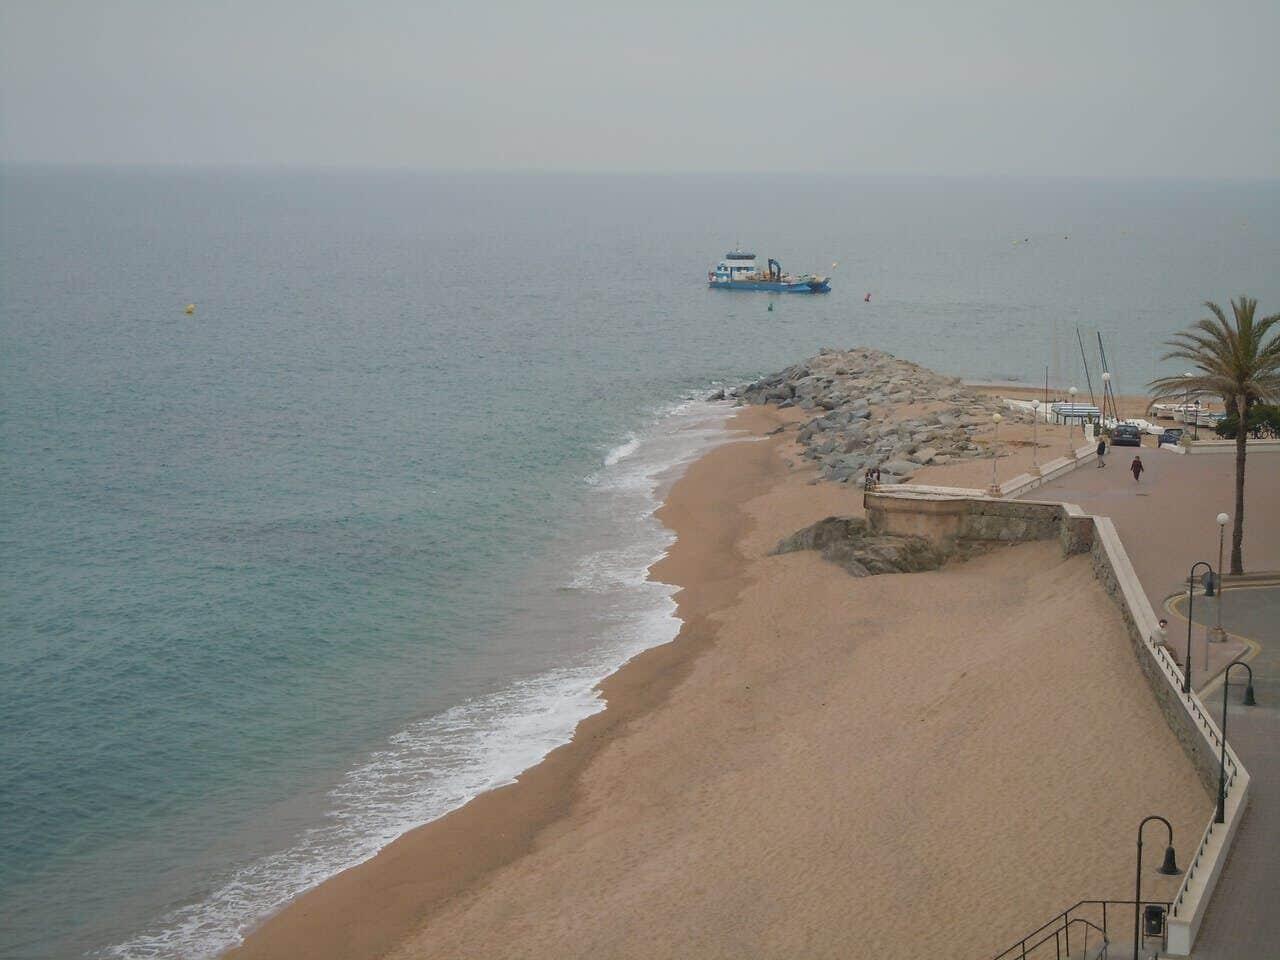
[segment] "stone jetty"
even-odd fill
[[[796,438],[804,458],[819,464],[822,478],[837,482],[860,482],[867,469],[880,468],[882,484],[906,482],[923,466],[986,455],[988,448],[974,439],[979,432],[990,432],[994,412],[1011,421],[1030,420],[1030,414],[1005,409],[997,398],[982,395],[960,381],[875,349],[863,348],[841,351],[825,348],[816,356],[714,397],[814,412],[812,418],[798,424]]]

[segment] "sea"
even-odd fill
[[[1206,314],[1201,302],[1251,294],[1264,312],[1280,312],[1280,182],[433,173],[290,169],[5,167],[0,180],[0,957],[213,958],[290,898],[535,763],[603,705],[595,684],[633,655],[677,635],[672,589],[645,577],[672,539],[652,513],[683,465],[726,438],[731,406],[706,396],[830,347],[872,346],[970,380],[1100,389],[1099,333],[1117,393],[1140,393],[1150,377],[1179,369],[1161,358],[1168,336]],[[739,244],[794,271],[832,274],[829,296],[787,296],[707,290],[706,270]]]

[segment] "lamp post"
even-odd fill
[[[1040,402],[1039,400],[1032,399],[1033,415],[1033,445],[1032,449],[1033,457],[1033,463],[1031,471],[1033,476],[1040,476],[1041,472],[1038,463],[1038,457],[1037,430]]]
[[[1215,587],[1217,594],[1216,602],[1217,610],[1217,623],[1212,632],[1212,639],[1216,642],[1223,642],[1227,638],[1222,625],[1222,611],[1223,585],[1221,581],[1221,572],[1223,568],[1223,559],[1225,527],[1231,518],[1225,513],[1220,513],[1215,517],[1220,529],[1219,558]]]
[[[999,426],[1003,418],[999,412],[993,414],[992,419],[994,426],[994,430],[992,444],[992,471],[991,484],[988,491],[989,495],[995,497],[999,497],[1001,493],[997,475],[998,447],[998,432]]]
[[[1103,424],[1105,427],[1106,413],[1106,405],[1109,392],[1109,387],[1111,376],[1109,371],[1102,372],[1103,390],[1103,405],[1102,414]],[[1115,407],[1114,398],[1112,401],[1112,416],[1118,423],[1118,412]]]
[[[1185,425],[1188,409],[1190,406],[1190,400],[1189,393],[1191,388],[1189,379],[1194,377],[1194,372],[1186,371],[1182,376],[1188,380],[1184,394],[1184,405],[1182,413],[1182,421]]]
[[[1070,400],[1069,407],[1070,412],[1068,418],[1069,433],[1068,434],[1068,453],[1067,455],[1069,459],[1076,459],[1077,455],[1073,437],[1074,435],[1075,398],[1078,392],[1077,387],[1071,386],[1068,391]]]
[[[1137,960],[1139,955],[1141,892],[1142,830],[1150,820],[1158,820],[1165,825],[1168,833],[1168,841],[1162,865],[1157,869],[1158,873],[1168,876],[1176,876],[1181,872],[1177,866],[1175,853],[1172,842],[1172,828],[1168,820],[1158,815],[1152,815],[1143,819],[1139,826],[1137,844],[1137,866],[1135,887],[1134,930],[1134,939],[1133,958]]]
[[[1221,729],[1222,737],[1220,756],[1220,774],[1215,822],[1220,824],[1225,822],[1225,764],[1228,692],[1230,680],[1230,670],[1235,667],[1244,667],[1248,674],[1247,686],[1242,702],[1244,706],[1256,706],[1251,668],[1247,663],[1237,660],[1229,664],[1224,673],[1223,684],[1223,703]]]
[[[1193,616],[1194,592],[1194,578],[1196,568],[1203,565],[1212,576],[1213,570],[1212,566],[1206,561],[1198,561],[1191,566],[1188,579],[1188,619],[1186,656],[1183,687],[1183,693],[1191,693],[1191,647]]]
[[[1194,402],[1195,411],[1194,412],[1193,439],[1198,440],[1198,425],[1200,405],[1200,401],[1198,397]]]

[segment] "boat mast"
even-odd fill
[[[1114,378],[1109,378],[1104,383],[1104,414],[1105,412],[1106,394],[1110,394],[1112,414],[1113,418],[1118,422],[1119,421],[1118,410],[1115,399],[1114,387],[1111,381]],[[1101,361],[1104,372],[1109,372],[1103,342],[1100,331],[1096,331],[1099,347]]]
[[[1088,363],[1086,358],[1081,335],[1077,324],[1076,331],[1081,353],[1082,361],[1084,365],[1084,371],[1089,391],[1091,404],[1096,406],[1096,401],[1094,395]]]

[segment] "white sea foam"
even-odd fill
[[[686,401],[664,412],[653,425],[608,452],[603,469],[588,479],[593,487],[596,544],[570,565],[569,587],[582,595],[590,613],[569,663],[535,675],[518,678],[498,692],[471,700],[413,724],[388,739],[386,745],[348,773],[330,793],[326,817],[285,849],[244,866],[204,900],[182,907],[128,941],[109,948],[102,955],[119,958],[211,958],[235,945],[253,925],[323,879],[370,858],[397,837],[462,805],[480,793],[508,783],[570,737],[579,722],[605,708],[596,688],[600,680],[643,650],[673,640],[679,630],[671,586],[647,580],[648,567],[667,552],[673,537],[653,516],[666,483],[702,451],[729,436],[723,426],[728,410],[722,405]]]
[[[615,464],[629,456],[637,450],[640,444],[639,438],[633,435],[628,440],[609,451],[604,460],[606,466],[611,466]]]

